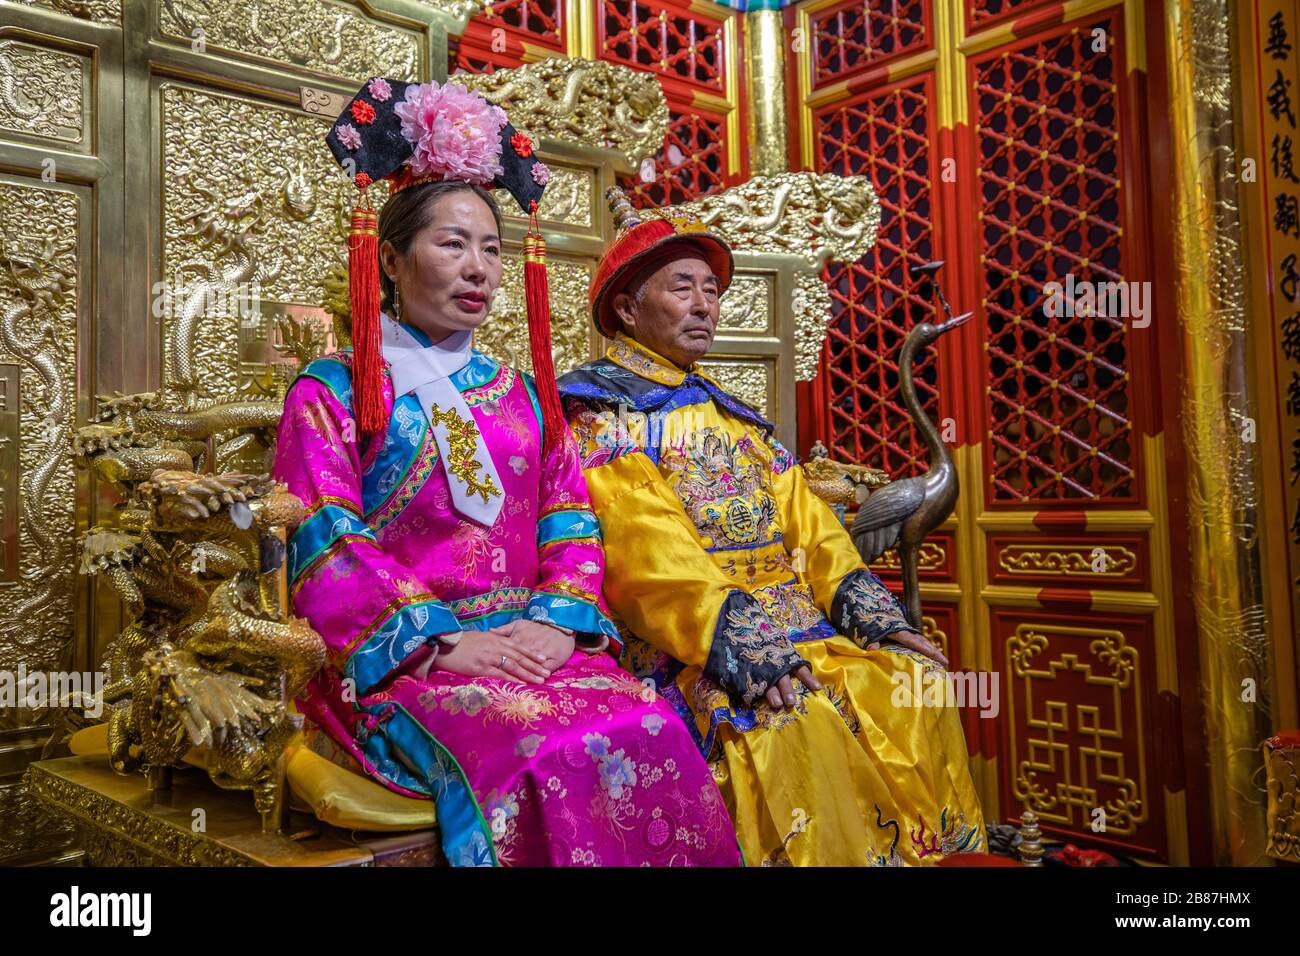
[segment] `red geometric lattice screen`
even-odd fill
[[[480,14],[471,20],[463,36],[451,39],[456,51],[450,72],[490,73],[499,68],[515,67],[522,63],[524,44],[563,53],[566,47],[565,42],[562,0],[495,0]]]
[[[633,0],[590,0],[593,4],[598,58],[659,75],[671,114],[664,144],[638,174],[621,178],[620,184],[638,207],[677,203],[721,191],[743,177],[728,177],[729,135],[726,112],[697,103],[696,90],[720,101],[739,92],[727,89],[725,25],[729,18],[740,19],[719,6],[715,17],[694,9],[687,3],[659,3],[652,6]],[[471,21],[463,37],[455,42],[454,72],[486,73],[523,64],[524,45],[563,53],[567,48],[563,0],[497,0]]]
[[[719,8],[719,16],[711,18],[686,4],[648,4],[627,0],[600,0],[597,6],[598,53],[601,58],[658,74],[670,108],[670,126],[663,146],[638,175],[621,178],[620,184],[637,207],[673,204],[721,191],[731,184],[727,176],[728,137],[726,115],[700,107],[696,102],[696,90],[719,98],[733,92],[726,89],[725,9]]]
[[[894,58],[926,49],[928,45],[930,0],[858,0],[852,4],[834,7],[811,15],[813,86],[818,87],[870,65],[875,66]]]
[[[971,63],[971,106],[979,168],[979,229],[987,342],[989,464],[993,500],[1015,502],[1065,500],[1130,501],[1135,495],[1124,317],[1099,313],[1049,316],[1043,305],[1043,285],[1073,275],[1075,282],[1118,283],[1125,277],[1122,252],[1115,23],[1102,20],[998,51]],[[1093,27],[1106,31],[1108,42],[1098,43]],[[1081,311],[1063,302],[1057,313]]]
[[[899,392],[898,355],[904,336],[914,322],[933,318],[935,306],[929,296],[919,295],[910,269],[935,258],[934,222],[929,115],[933,97],[931,75],[887,86],[818,112],[815,117],[819,172],[869,176],[882,207],[882,222],[873,249],[853,264],[833,264],[826,270],[834,307],[821,370],[829,396],[829,449],[834,457],[879,467],[898,477],[924,471],[927,461]],[[938,418],[935,358],[931,350],[914,365],[914,382],[927,414]]]

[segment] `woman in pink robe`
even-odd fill
[[[573,442],[560,442],[544,458],[540,412],[532,378],[469,348],[467,332],[484,320],[500,278],[500,215],[488,194],[459,182],[415,186],[400,195],[405,215],[386,210],[379,229],[386,299],[383,397],[388,430],[366,441],[353,421],[351,348],[313,360],[288,389],[273,474],[307,504],[307,516],[288,543],[292,605],[324,638],[330,658],[298,703],[301,711],[368,774],[397,793],[435,799],[445,855],[453,865],[733,865],[741,861],[731,823],[710,772],[671,707],[615,664],[618,640],[601,598],[604,555]],[[487,469],[462,445],[443,455],[417,391],[394,395],[390,346],[403,334],[409,346],[437,349],[492,461]],[[500,486],[500,511],[488,526],[458,512],[446,461],[459,480]],[[391,228],[414,217],[419,230]],[[393,297],[401,308],[400,323],[391,319]]]

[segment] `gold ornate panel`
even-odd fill
[[[587,263],[551,258],[548,267],[553,351],[556,374],[561,375],[588,360],[592,351],[592,333],[586,305],[591,270]],[[505,260],[502,279],[489,319],[475,334],[475,346],[499,361],[531,371],[523,277],[523,263],[516,255]]]
[[[737,274],[720,301],[719,331],[724,333],[731,332],[742,334],[772,334],[774,326],[774,282],[770,276]]]
[[[115,25],[120,25],[122,17],[122,5],[120,0],[3,0],[16,5],[36,8],[91,22]]]
[[[1146,839],[1164,840],[1149,827],[1151,800],[1146,769],[1149,762],[1146,689],[1148,663],[1125,632],[1117,628],[1072,626],[1049,621],[1018,624],[1005,641],[1005,694],[1008,772],[1014,799],[1039,815],[1044,824],[1089,830],[1100,840],[1141,846]]]
[[[775,361],[731,358],[712,354],[699,363],[702,370],[716,380],[728,391],[734,394],[755,408],[763,415],[770,418],[779,410],[775,398]]]
[[[214,93],[168,81],[157,90],[162,148],[162,275],[158,289],[164,300],[156,306],[162,326],[165,387],[194,394],[198,404],[232,398],[244,390],[253,344],[265,341],[267,317],[256,317],[258,309],[270,313],[289,304],[316,305],[324,299],[324,278],[341,257],[353,190],[322,145],[328,122],[298,110],[239,96]],[[271,356],[262,348],[263,362]]]
[[[5,524],[16,527],[17,568],[9,586],[0,588],[0,669],[57,669],[70,652],[74,634],[76,480],[68,440],[76,420],[77,348],[84,236],[90,236],[82,196],[65,188],[0,179],[0,365],[16,367],[17,375],[6,376],[9,386],[17,379],[18,395],[5,395],[10,427],[0,438],[7,448],[17,447],[16,495],[10,491],[6,505],[15,507]],[[20,726],[20,711],[0,708],[0,730]]]
[[[416,32],[372,20],[350,5],[322,0],[245,0],[204,5],[176,0],[158,0],[156,7],[158,32],[164,38],[208,52],[224,54],[253,62],[286,66],[327,76],[361,82],[375,74],[410,81],[420,80],[421,37]]]
[[[87,57],[12,39],[0,38],[0,136],[31,140],[38,143],[52,140],[66,149],[85,151],[89,120],[91,71]]]

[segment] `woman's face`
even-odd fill
[[[434,343],[455,332],[477,328],[487,317],[502,274],[501,242],[494,216],[482,199],[468,191],[457,191],[443,196],[434,203],[431,222],[414,237],[406,255],[399,255],[389,241],[380,248],[384,269],[397,284],[401,320],[422,329]]]

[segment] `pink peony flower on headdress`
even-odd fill
[[[337,136],[339,141],[347,148],[351,150],[357,149],[361,146],[362,140],[359,132],[351,123],[344,123],[337,127]]]
[[[500,162],[500,132],[505,124],[504,111],[491,106],[479,95],[458,84],[450,83],[442,85],[432,82],[408,86],[403,101],[394,105],[394,111],[401,121],[401,134],[416,147],[408,162],[415,176],[441,173],[445,178],[487,185],[503,172]]]
[[[385,78],[377,77],[370,80],[368,84],[368,89],[372,98],[380,102],[386,102],[391,96],[391,87]]]
[[[541,186],[546,186],[550,178],[550,169],[544,164],[539,162],[532,166],[531,173],[532,177],[537,184]]]

